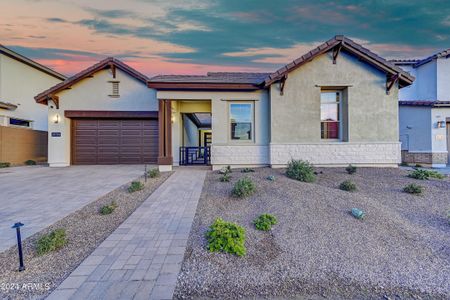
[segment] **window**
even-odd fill
[[[321,138],[329,140],[337,140],[341,139],[341,117],[341,113],[342,91],[321,91],[321,107],[320,105],[321,112]]]
[[[250,141],[253,139],[253,105],[250,103],[230,103],[230,114],[231,136],[231,140]]]
[[[31,127],[31,121],[24,120],[12,118],[9,119],[9,124],[15,126],[27,127]]]
[[[119,81],[110,81],[112,85],[112,93],[108,96],[113,97],[120,97],[119,90]]]

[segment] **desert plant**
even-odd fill
[[[231,175],[228,173],[223,174],[219,179],[222,182],[229,182],[231,179]]]
[[[267,231],[271,230],[272,226],[276,224],[277,224],[277,220],[275,216],[268,214],[262,214],[253,221],[253,223],[258,230]]]
[[[10,167],[11,164],[8,162],[0,162],[0,168],[5,168]]]
[[[160,172],[159,169],[155,168],[152,169],[151,169],[147,172],[147,176],[151,178],[155,178],[160,176]]]
[[[267,180],[271,181],[275,181],[275,176],[273,175],[269,175],[267,178]]]
[[[290,178],[304,182],[314,182],[316,178],[313,167],[308,161],[296,160],[292,159],[288,164],[287,170],[286,171],[286,175]]]
[[[139,181],[132,181],[129,187],[128,186],[128,191],[131,193],[138,191],[143,189],[144,187],[143,183]]]
[[[345,170],[346,170],[348,174],[352,174],[356,173],[357,169],[357,167],[350,164],[350,165],[347,166]]]
[[[230,165],[227,166],[222,168],[219,171],[220,174],[227,174],[232,173],[232,170]]]
[[[422,186],[412,183],[413,184],[409,184],[403,188],[403,191],[407,193],[418,195],[422,194],[422,193],[424,189]]]
[[[250,173],[255,172],[255,170],[250,168],[245,168],[240,171],[243,173]]]
[[[427,180],[431,178],[442,179],[444,178],[444,175],[436,171],[419,169],[417,169],[412,172],[413,173],[408,174],[408,177],[420,180]]]
[[[256,187],[252,180],[248,177],[244,177],[244,178],[239,179],[235,184],[232,190],[232,195],[236,197],[241,198],[247,197],[251,195],[256,191]]]
[[[107,215],[112,213],[117,207],[117,205],[115,201],[113,201],[109,204],[105,205],[101,207],[99,212],[100,212],[101,215]]]
[[[51,251],[55,251],[63,247],[67,244],[67,238],[65,230],[61,228],[54,230],[51,233],[44,235],[37,240],[36,247],[36,251],[38,255],[42,255]]]
[[[245,241],[245,229],[242,227],[234,223],[225,221],[219,217],[209,228],[206,234],[206,236],[208,243],[208,250],[211,252],[224,252],[232,254],[236,254],[238,256],[243,256],[246,254]]]
[[[351,213],[355,218],[363,220],[365,216],[365,212],[357,208],[352,208]]]
[[[28,160],[24,162],[26,163],[24,164],[29,165],[36,165],[36,161],[32,160]]]
[[[346,191],[353,192],[357,190],[356,184],[354,183],[350,180],[345,180],[339,185],[339,189]]]
[[[421,168],[423,166],[420,164],[415,164],[416,169],[417,168]]]

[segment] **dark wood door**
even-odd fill
[[[156,163],[158,154],[158,120],[140,120],[132,119],[128,120],[114,119],[73,119],[72,132],[72,164],[133,164]]]

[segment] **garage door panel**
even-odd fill
[[[156,163],[158,154],[158,120],[118,120],[120,119],[105,120],[79,119],[81,120],[73,120],[73,145],[72,149],[73,153],[73,164],[129,164]]]

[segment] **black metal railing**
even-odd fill
[[[210,163],[210,147],[180,147],[180,165],[209,165]]]

